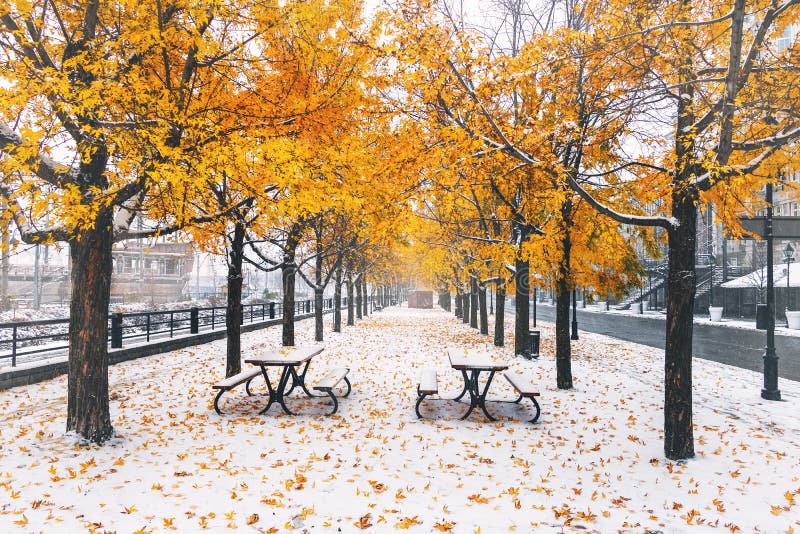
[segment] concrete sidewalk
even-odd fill
[[[697,357],[759,372],[763,371],[763,358],[766,336],[764,331],[755,329],[755,322],[749,329],[744,321],[710,322],[708,318],[696,317],[693,338],[693,354]],[[642,315],[612,311],[578,307],[578,331],[589,331],[661,349],[665,347],[665,334],[666,316],[660,313],[649,313]],[[800,332],[776,327],[776,351],[779,358],[779,377],[800,382]],[[555,307],[547,303],[537,302],[537,320],[550,323],[555,322]],[[509,303],[505,313],[513,315],[515,306]]]

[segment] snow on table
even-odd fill
[[[554,331],[542,327],[542,358],[532,361],[511,358],[512,339],[501,349],[445,312],[387,308],[337,335],[326,331],[326,351],[312,361],[308,377],[312,384],[334,366],[349,366],[354,389],[336,416],[326,417],[325,401],[293,394],[288,405],[302,415],[291,417],[276,411],[259,417],[266,387],[256,380],[252,398],[241,387],[223,398],[224,417],[213,413],[211,384],[224,376],[225,340],[112,366],[110,373],[111,413],[119,438],[103,447],[81,446],[64,434],[66,377],[0,392],[0,531],[88,531],[153,532],[242,529],[247,532],[392,530],[473,532],[481,531],[559,532],[566,526],[600,532],[621,530],[783,532],[800,525],[800,423],[798,419],[799,383],[780,380],[785,403],[760,400],[761,375],[716,363],[694,360],[696,459],[679,464],[665,460],[662,447],[663,357],[660,351],[585,332],[573,346],[574,390],[555,389]],[[462,377],[450,367],[445,350],[449,345],[481,350],[541,384],[543,414],[536,425],[528,425],[531,407],[490,401],[516,399],[511,387],[499,379],[491,385],[489,408],[500,420],[492,424],[475,412],[466,422],[457,420],[465,405],[449,401],[428,401],[426,412],[435,419],[418,420],[413,412],[420,369],[437,368],[443,397],[454,397],[461,389]],[[279,346],[279,328],[243,334],[243,360]],[[297,324],[297,344],[313,344],[313,323]]]

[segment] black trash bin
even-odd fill
[[[762,330],[767,330],[768,317],[767,304],[757,304],[756,309],[756,328]]]
[[[529,330],[529,336],[530,344],[529,353],[530,357],[535,358],[539,358],[540,346],[540,330]]]

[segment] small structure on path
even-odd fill
[[[416,290],[414,291],[409,291],[408,296],[408,308],[420,308],[429,309],[433,308],[433,291],[424,291]]]

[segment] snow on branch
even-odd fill
[[[74,170],[64,165],[59,164],[49,157],[43,154],[39,154],[27,158],[22,162],[32,168],[32,172],[45,181],[58,187],[62,187],[74,177]],[[23,143],[23,139],[6,124],[0,121],[0,150],[8,154],[9,156],[14,157],[17,150]]]
[[[577,182],[573,176],[568,175],[567,180],[570,187],[572,189],[592,206],[598,212],[612,219],[625,224],[629,224],[637,226],[660,227],[667,229],[676,229],[679,223],[676,219],[656,216],[645,216],[621,213],[606,205],[598,201]]]

